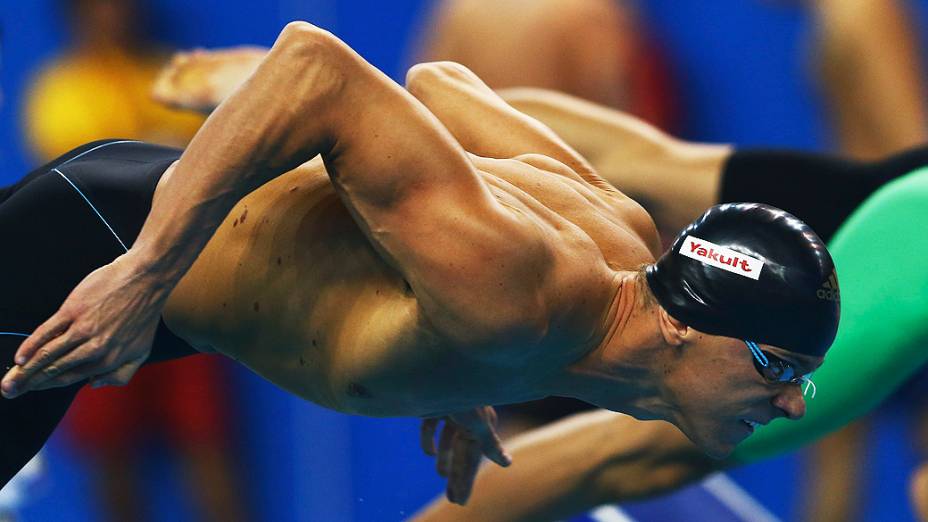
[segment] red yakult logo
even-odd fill
[[[758,280],[764,263],[762,260],[753,257],[692,236],[686,236],[678,253],[708,265],[756,280]]]

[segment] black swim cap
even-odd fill
[[[710,334],[737,338],[775,346],[806,355],[823,356],[836,336],[840,312],[839,291],[833,261],[824,243],[806,224],[785,211],[759,203],[730,203],[712,207],[679,234],[670,249],[657,262],[646,269],[647,281],[657,300],[671,316],[691,327]]]

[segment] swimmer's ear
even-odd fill
[[[690,329],[684,324],[670,315],[663,307],[658,306],[658,320],[659,326],[663,339],[668,345],[677,346],[684,344],[686,335],[688,334]]]

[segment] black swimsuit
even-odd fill
[[[724,166],[718,203],[735,202],[761,202],[786,210],[805,222],[827,243],[852,212],[875,191],[886,183],[928,164],[928,146],[918,146],[875,162],[856,161],[822,154],[771,150],[753,150],[737,151],[731,155]]]
[[[70,292],[86,275],[123,254],[136,238],[149,212],[154,191],[162,174],[182,154],[180,150],[125,140],[105,140],[84,145],[34,171],[14,185],[0,189],[0,237],[4,241],[0,258],[0,340],[0,371],[10,367],[14,353],[26,335],[54,314]],[[66,388],[30,393],[13,400],[0,399],[0,487],[19,471],[43,445],[64,414],[82,384],[77,384]],[[162,321],[157,331],[150,361],[171,359],[195,353],[192,348],[170,332]]]

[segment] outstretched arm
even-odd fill
[[[407,76],[407,89],[430,109],[469,152],[488,157],[509,158],[529,153],[543,154],[561,161],[579,173],[590,173],[590,181],[601,185],[604,180],[648,209],[662,233],[670,237],[717,200],[723,163],[732,152],[730,146],[690,143],[679,140],[628,114],[558,92],[535,88],[511,88],[495,93],[468,69],[452,62],[434,62],[412,66]],[[158,78],[153,96],[171,106],[208,112],[246,78],[259,48],[179,52]]]
[[[129,253],[88,278],[63,305],[61,311],[29,337],[18,353],[19,365],[4,379],[4,393],[12,396],[38,385],[63,385],[87,375],[103,375],[131,361],[135,367],[147,356],[152,334],[168,294],[189,267],[229,210],[240,198],[272,178],[321,153],[333,183],[363,231],[388,262],[408,279],[427,314],[448,323],[436,326],[453,328],[462,322],[473,324],[475,312],[488,321],[517,321],[500,310],[481,312],[470,305],[473,296],[464,292],[483,278],[501,276],[460,267],[482,265],[471,260],[497,254],[532,263],[547,260],[538,227],[499,205],[458,144],[430,112],[406,92],[329,33],[305,23],[290,24],[253,75],[211,115],[171,173],[164,178],[142,231]],[[514,301],[513,294],[539,291],[527,283],[501,287],[500,303]],[[116,354],[127,354],[132,358],[113,361]]]
[[[424,315],[456,346],[478,345],[502,329],[527,324],[523,314],[540,312],[515,306],[541,291],[535,281],[484,270],[486,258],[506,258],[544,274],[549,253],[537,223],[499,204],[458,143],[421,103],[329,33],[305,23],[290,23],[251,77],[212,113],[172,171],[161,179],[151,211],[136,242],[128,253],[90,275],[75,289],[57,313],[28,338],[17,353],[17,364],[4,379],[4,395],[15,396],[31,389],[66,385],[94,375],[124,383],[145,359],[168,294],[186,272],[233,205],[246,194],[316,155],[321,155],[337,193],[373,246],[411,284]],[[493,431],[493,410],[484,407],[473,412],[456,412],[447,418],[455,435],[453,447],[440,449],[453,500],[463,502],[482,453],[503,466],[509,463]],[[497,304],[492,310],[473,306],[476,294]]]
[[[514,457],[513,465],[505,470],[485,466],[478,475],[473,497],[467,507],[455,506],[439,498],[413,518],[418,522],[446,522],[479,520],[487,522],[501,522],[559,520],[608,502],[639,499],[658,495],[699,479],[716,470],[720,463],[706,456],[672,425],[659,421],[638,421],[628,416],[606,411],[598,411],[577,415],[515,438],[508,444]]]
[[[306,23],[288,24],[254,75],[205,122],[172,171],[165,174],[155,194],[152,209],[136,241],[128,253],[88,276],[73,292],[54,316],[40,326],[18,349],[15,366],[3,379],[4,396],[15,396],[40,386],[66,385],[89,376],[101,376],[102,382],[125,383],[147,356],[155,328],[168,295],[198,255],[232,206],[245,194],[311,156],[333,150],[335,125],[331,110],[332,100],[346,95],[344,72],[335,65],[336,46],[322,43],[334,37]],[[284,85],[292,97],[278,96]]]

